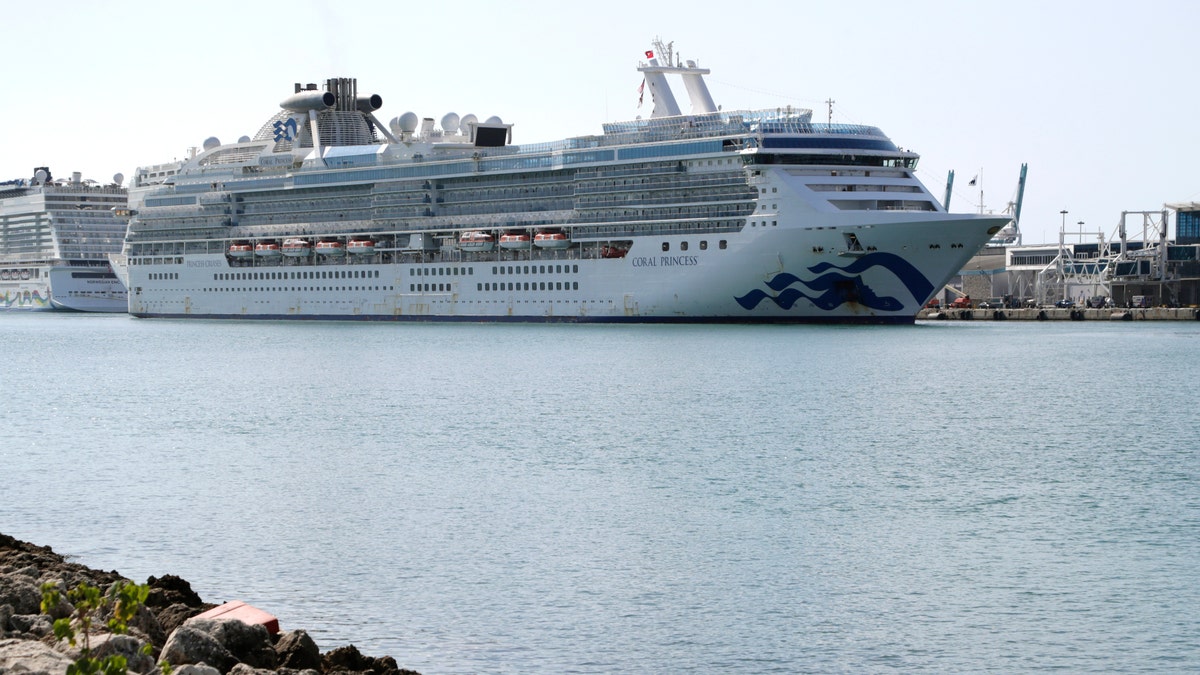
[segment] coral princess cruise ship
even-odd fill
[[[129,289],[129,312],[138,317],[574,322],[799,322],[912,323],[918,311],[970,257],[1009,221],[1007,217],[947,213],[914,175],[918,155],[899,148],[875,126],[813,123],[810,110],[721,111],[711,98],[703,77],[710,71],[676,57],[671,46],[656,42],[638,68],[654,104],[651,118],[604,124],[603,133],[540,144],[514,145],[511,123],[448,113],[439,122],[407,112],[385,125],[376,117],[382,98],[359,93],[354,78],[296,87],[254,137],[225,145],[212,138],[187,161],[138,169],[131,195],[132,218],[122,259]],[[683,113],[669,85],[682,79],[691,109]]]

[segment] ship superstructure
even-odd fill
[[[55,180],[47,167],[36,168],[32,178],[0,182],[0,310],[70,310],[104,312],[124,312],[128,309],[126,291],[110,267],[108,257],[121,251],[128,221],[127,196],[119,173],[108,186],[84,179],[77,173],[64,180]]]
[[[911,323],[922,306],[1009,218],[948,214],[914,176],[918,154],[899,148],[876,127],[812,122],[812,111],[792,108],[728,112],[716,107],[702,77],[709,71],[675,57],[669,45],[657,42],[639,67],[654,104],[651,118],[605,124],[602,134],[515,146],[511,123],[449,113],[438,123],[408,112],[385,125],[375,116],[382,98],[359,93],[354,78],[329,78],[322,87],[299,84],[254,136],[226,146],[213,139],[185,161],[138,169],[130,205],[136,210],[126,241],[130,313],[140,317],[429,320]],[[682,77],[692,106],[683,114],[667,79]]]

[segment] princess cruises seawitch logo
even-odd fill
[[[293,118],[289,118],[285,121],[277,121],[273,123],[274,137],[274,141],[287,140],[294,140],[297,134],[297,121]]]
[[[903,285],[918,304],[931,295],[934,286],[914,266],[895,254],[883,252],[874,252],[856,259],[846,267],[838,267],[830,263],[821,263],[807,270],[816,277],[807,281],[787,272],[781,272],[764,283],[774,294],[757,288],[735,299],[744,309],[752,310],[765,300],[770,300],[782,309],[789,310],[801,299],[807,299],[820,309],[832,310],[850,301],[881,312],[903,310],[904,302],[896,297],[879,295],[862,281],[862,273],[873,268],[881,267],[891,272]]]

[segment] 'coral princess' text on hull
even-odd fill
[[[188,317],[428,320],[782,322],[912,322],[921,306],[1009,219],[995,216],[948,214],[914,175],[918,155],[899,148],[874,126],[813,123],[810,110],[720,111],[702,80],[708,71],[674,56],[669,45],[656,44],[639,68],[654,103],[651,118],[604,125],[604,134],[542,144],[512,145],[512,124],[449,113],[439,123],[407,113],[385,125],[375,116],[381,97],[359,95],[355,79],[329,79],[323,88],[299,85],[255,136],[226,146],[211,138],[204,151],[182,162],[139,169],[131,202],[136,211],[126,241],[130,313],[142,317]],[[681,76],[691,99],[691,112],[681,113],[667,78]]]

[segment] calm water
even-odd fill
[[[1179,672],[1200,670],[1200,425],[1196,412],[1200,324],[942,323],[882,328],[287,324],[153,321],[81,315],[1,316],[0,530],[143,582],[148,575],[179,574],[210,602],[241,599],[278,615],[284,628],[307,628],[324,651],[348,643],[424,673],[1063,671]]]

